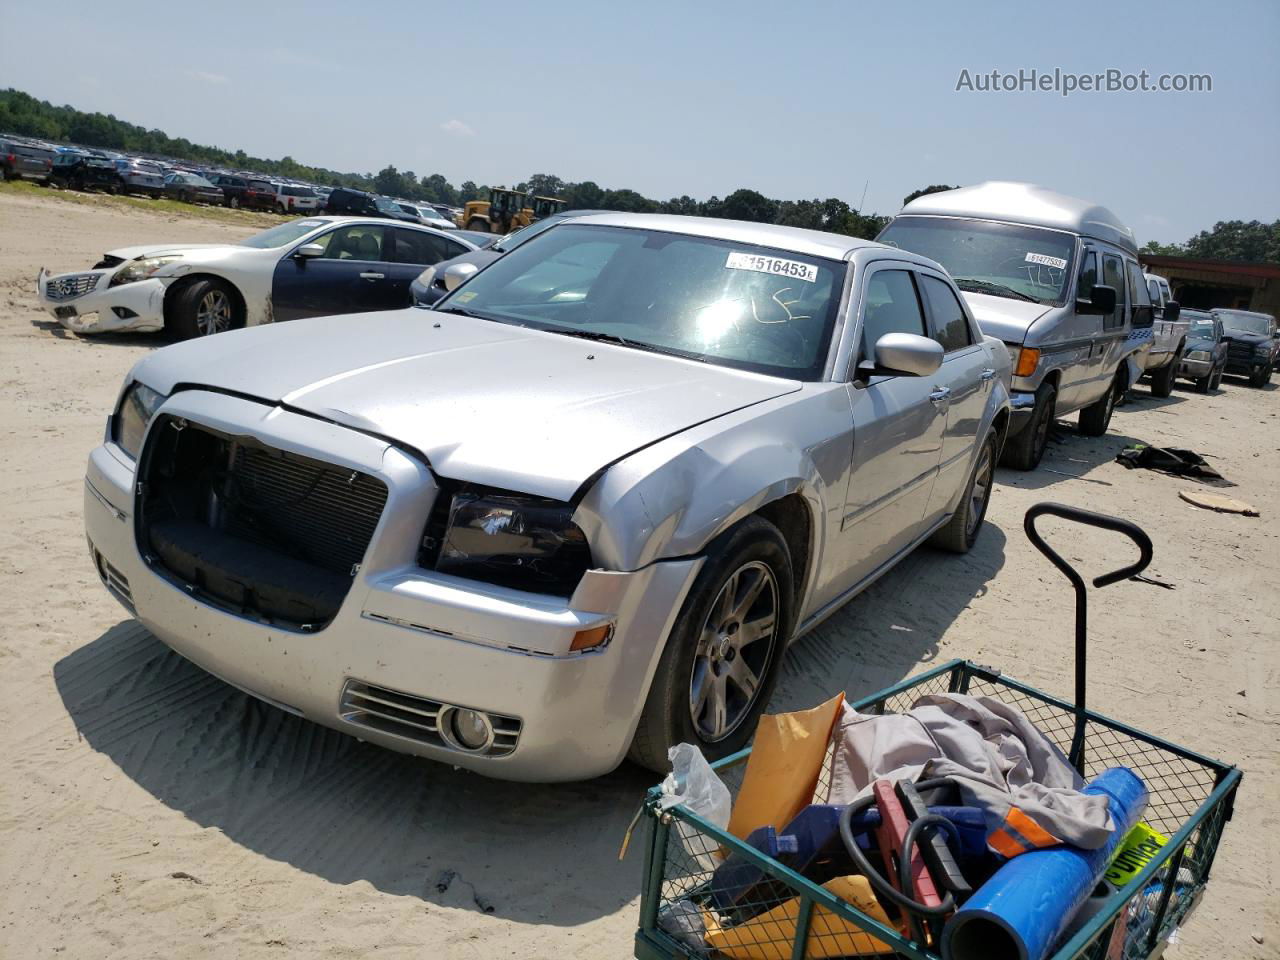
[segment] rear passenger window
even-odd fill
[[[914,284],[908,271],[900,270],[883,270],[872,274],[867,283],[866,303],[863,314],[863,327],[862,356],[868,359],[875,360],[874,345],[885,334],[899,332],[926,336],[924,320]]]
[[[396,241],[393,262],[429,266],[452,257],[451,247],[457,245],[431,234],[405,229],[395,229]]]
[[[933,338],[942,345],[945,352],[957,351],[972,345],[973,341],[967,318],[961,305],[948,285],[936,277],[917,274],[921,287],[929,306],[933,327]]]

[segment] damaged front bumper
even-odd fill
[[[696,558],[657,562],[632,572],[590,570],[569,599],[533,594],[425,570],[416,563],[418,545],[438,489],[426,465],[383,440],[258,403],[192,390],[170,397],[153,423],[205,427],[376,477],[389,493],[362,561],[351,573],[350,587],[332,620],[314,630],[296,630],[238,614],[201,599],[199,588],[178,584],[149,547],[141,549],[134,494],[140,483],[133,460],[109,440],[92,452],[87,468],[84,504],[86,530],[94,562],[106,587],[159,639],[207,671],[268,703],[361,739],[505,779],[532,781],[579,780],[607,773],[625,757],[670,627],[703,561]],[[495,735],[482,750],[461,749],[440,732],[446,715],[465,709],[488,716]],[[571,651],[574,635],[604,625],[613,630],[607,645],[584,651]]]
[[[110,282],[118,267],[52,275],[41,269],[36,280],[37,295],[43,308],[64,327],[77,333],[97,333],[131,331],[158,331],[164,328],[164,298],[168,279],[153,278],[112,286]]]

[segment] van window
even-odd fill
[[[1103,329],[1113,329],[1123,326],[1126,317],[1127,287],[1122,259],[1118,256],[1107,254],[1103,258],[1103,283],[1114,288],[1116,292],[1116,308],[1111,314],[1103,316]]]
[[[885,334],[897,332],[926,336],[922,311],[910,273],[903,270],[883,270],[872,274],[867,283],[866,303],[863,314],[863,358],[874,359],[874,344]]]
[[[1076,292],[1077,298],[1088,299],[1094,286],[1098,283],[1096,254],[1092,250],[1088,250],[1083,254]]]
[[[1127,260],[1127,264],[1130,289],[1133,295],[1132,314],[1132,326],[1139,328],[1150,326],[1154,323],[1153,303],[1159,304],[1160,300],[1149,297],[1149,289],[1144,279],[1141,269],[1135,260]]]
[[[966,348],[973,342],[968,321],[963,309],[949,286],[938,278],[918,273],[921,288],[929,305],[933,326],[932,336],[948,353]]]

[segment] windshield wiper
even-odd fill
[[[953,278],[956,286],[963,290],[971,289],[975,292],[992,292],[998,295],[1009,295],[1029,302],[1042,303],[1039,299],[1002,284],[973,278]]]
[[[681,351],[669,350],[655,345],[600,331],[571,329],[549,327],[544,329],[548,332],[595,342],[601,342],[624,346],[636,349],[695,360],[702,362],[707,362],[705,357],[685,353]]]

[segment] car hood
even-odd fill
[[[236,331],[167,347],[139,361],[133,376],[165,394],[178,385],[211,386],[276,403],[380,436],[420,452],[440,476],[567,501],[594,474],[632,452],[707,420],[799,390],[800,383],[604,343],[420,309],[318,318]]]
[[[1019,344],[1023,342],[1030,327],[1052,308],[1043,304],[969,291],[960,291],[984,334],[1009,343]]]
[[[1250,344],[1254,346],[1267,345],[1272,344],[1273,338],[1262,334],[1255,334],[1242,331],[1238,331],[1224,330],[1224,340],[1231,340],[1240,343]]]
[[[193,253],[211,250],[246,250],[242,246],[230,244],[152,244],[118,248],[107,252],[108,256],[117,257],[123,260],[129,260],[145,257],[188,255]]]

